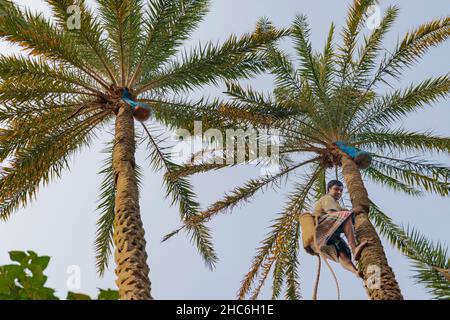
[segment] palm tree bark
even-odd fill
[[[129,300],[147,300],[152,299],[150,291],[149,268],[147,264],[146,244],[143,227],[140,215],[139,199],[137,181],[135,174],[135,142],[134,121],[131,108],[128,105],[121,103],[118,108],[115,125],[115,138],[113,154],[113,166],[116,188],[115,207],[114,230],[113,238],[115,246],[115,256],[116,268],[115,272],[117,277],[116,283],[119,289],[120,299]]]
[[[358,269],[363,272],[365,286],[370,299],[375,300],[404,300],[394,274],[388,263],[382,244],[376,230],[368,218],[368,214],[370,206],[369,201],[368,194],[363,182],[359,168],[351,158],[344,153],[342,156],[342,166],[344,179],[348,189],[353,207],[361,206],[364,210],[364,213],[357,215],[355,221],[355,228],[359,241],[367,240],[368,244],[363,250],[358,263]]]

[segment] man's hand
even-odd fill
[[[355,214],[356,215],[363,213],[364,213],[364,210],[362,206],[357,206],[352,209],[352,210]]]

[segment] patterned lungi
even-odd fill
[[[345,253],[351,259],[351,252],[347,244],[340,235],[343,231],[343,224],[350,218],[354,224],[354,216],[352,211],[339,211],[337,212],[332,212],[318,216],[318,225],[316,231],[316,236],[317,244],[323,254],[333,261],[338,262],[338,253]]]

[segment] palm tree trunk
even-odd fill
[[[139,199],[137,181],[135,174],[135,142],[134,121],[131,108],[125,104],[120,104],[117,113],[115,127],[115,140],[113,154],[113,165],[116,189],[115,206],[114,232],[113,237],[115,248],[115,256],[116,268],[115,272],[117,277],[116,283],[119,289],[120,299],[133,300],[145,300],[152,299],[150,291],[149,268],[147,264],[146,244],[142,222],[140,216]]]
[[[356,216],[355,223],[355,229],[360,241],[367,240],[368,244],[363,250],[358,263],[358,269],[364,273],[365,286],[370,299],[375,300],[404,300],[392,269],[388,263],[383,247],[376,230],[368,218],[369,206],[369,201],[368,194],[363,182],[359,168],[351,158],[344,154],[342,157],[342,164],[343,174],[351,199],[353,207],[360,206],[363,208],[365,213]]]

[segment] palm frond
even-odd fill
[[[290,91],[294,96],[299,95],[302,91],[300,84],[300,80],[298,76],[295,68],[292,62],[287,54],[274,47],[267,50],[267,58],[271,73],[275,76],[275,84],[277,89]]]
[[[178,167],[174,170],[171,172],[166,174],[168,179],[171,180],[176,180],[180,178],[190,176],[199,173],[204,172],[208,172],[214,170],[222,169],[223,168],[228,167],[228,164],[224,163],[201,163],[199,164],[190,164],[183,166]]]
[[[52,24],[49,20],[38,14],[34,14],[29,11],[22,12],[18,6],[10,1],[2,1],[0,4],[0,37],[11,43],[15,43],[28,50],[31,55],[43,56],[45,58],[59,62],[65,62],[80,70],[104,87],[108,89],[108,85],[95,72],[92,66],[88,65],[81,53],[77,50],[75,45],[69,36]]]
[[[399,8],[396,6],[390,6],[387,10],[378,27],[372,32],[368,38],[364,38],[364,45],[359,49],[358,56],[355,67],[354,75],[352,75],[353,79],[353,85],[360,87],[364,86],[366,84],[367,80],[376,67],[377,57],[383,48],[382,43],[387,32],[390,30],[398,15]]]
[[[327,96],[331,94],[332,89],[331,85],[335,76],[337,70],[335,65],[336,63],[334,43],[333,44],[334,38],[335,27],[333,22],[330,27],[325,47],[323,53],[320,57],[319,69],[319,73],[320,85],[321,89]]]
[[[97,222],[97,228],[95,241],[96,259],[96,265],[99,276],[103,276],[108,267],[109,259],[112,253],[113,241],[113,228],[115,213],[115,201],[116,189],[114,181],[114,174],[112,160],[113,143],[110,143],[104,151],[108,156],[104,161],[103,167],[99,173],[104,176],[101,184],[97,210],[100,212],[100,216]]]
[[[222,45],[215,45],[211,43],[194,48],[189,54],[185,52],[180,60],[173,60],[162,70],[152,74],[148,79],[144,77],[137,85],[137,93],[142,93],[148,90],[170,90],[175,92],[193,89],[208,84],[212,84],[217,85],[219,81],[228,80],[245,79],[261,72],[265,69],[266,65],[264,52],[262,51],[266,46],[286,35],[286,30],[268,32],[261,35],[249,34],[245,34],[240,37],[233,35],[228,38]]]
[[[166,189],[166,197],[172,196],[172,205],[178,202],[181,219],[183,221],[193,219],[199,215],[199,205],[196,199],[190,183],[186,178],[180,178],[172,180],[168,178],[173,171],[178,169],[179,165],[176,164],[169,159],[170,154],[167,151],[167,147],[162,146],[163,140],[160,139],[160,136],[153,136],[148,128],[143,123],[142,125],[147,135],[148,148],[151,150],[150,157],[150,162],[155,170],[165,169],[168,174],[164,178],[164,182]],[[198,250],[208,267],[212,269],[218,259],[214,251],[209,230],[203,223],[191,224],[186,226],[186,230],[191,234],[191,241],[196,244]]]
[[[129,81],[129,86],[132,86],[136,81],[140,82],[149,77],[157,70],[166,63],[169,58],[175,54],[177,49],[188,37],[207,13],[209,2],[208,0],[190,0],[186,1],[178,0],[154,0],[149,3],[149,8],[146,12],[146,18],[144,22],[144,41],[141,41],[138,51],[138,60],[134,72]]]
[[[342,81],[342,85],[344,85],[350,70],[353,64],[354,54],[357,47],[358,39],[359,34],[367,17],[367,12],[369,7],[377,3],[379,1],[367,0],[355,0],[349,8],[345,25],[342,31],[343,45],[339,49],[341,53],[339,61],[340,67],[340,76]]]
[[[58,88],[62,83],[68,88],[73,88],[74,92],[86,90],[88,92],[101,95],[102,93],[95,83],[82,73],[68,66],[54,64],[52,65],[41,58],[32,60],[19,56],[0,56],[0,78],[9,83],[14,83],[14,88],[20,85],[34,87],[37,82],[42,84],[39,87],[49,86],[49,89],[53,87]],[[2,83],[2,88],[5,86]],[[8,90],[6,88],[2,90]]]
[[[225,195],[223,199],[212,204],[197,217],[195,223],[198,221],[207,221],[213,216],[221,212],[232,209],[241,203],[247,201],[259,191],[270,186],[274,187],[279,185],[282,178],[287,178],[288,174],[303,166],[317,161],[317,158],[312,158],[286,168],[282,168],[281,172],[270,176],[258,179],[251,179],[241,187],[238,187],[231,192]]]
[[[297,183],[295,189],[289,196],[289,202],[271,227],[272,231],[268,235],[261,243],[261,245],[257,250],[257,255],[253,258],[252,265],[249,271],[241,282],[241,287],[238,294],[238,299],[244,299],[251,290],[255,280],[259,277],[258,285],[253,289],[252,298],[256,299],[272,267],[273,263],[283,258],[283,249],[286,245],[285,239],[288,237],[289,232],[296,230],[299,213],[307,207],[309,192],[313,186],[322,168],[318,167],[308,175],[304,183]],[[279,274],[282,270],[286,270],[287,264],[284,267],[280,266],[277,270],[279,273],[275,276],[279,277],[283,275]],[[296,282],[291,282],[291,290],[297,291]],[[291,272],[295,272],[297,266],[291,266]],[[285,263],[285,260],[280,260],[280,263]],[[287,261],[293,262],[292,257]]]
[[[92,130],[103,121],[109,112],[101,111],[81,118],[74,118],[72,124],[69,128],[60,126],[49,132],[42,133],[40,137],[27,146],[15,151],[10,166],[4,168],[0,180],[0,219],[7,220],[9,217],[20,205],[24,205],[35,196],[40,183],[47,184],[52,180],[61,176],[62,170],[68,168],[68,158],[72,155],[82,146],[88,145],[93,137]]]
[[[450,138],[437,136],[430,132],[414,132],[401,129],[381,129],[376,132],[370,131],[355,135],[355,145],[364,148],[369,148],[381,153],[392,150],[404,152],[415,152],[419,151],[424,152],[441,152],[445,154],[450,154]]]
[[[78,51],[82,51],[83,57],[86,60],[99,72],[110,79],[117,86],[117,71],[109,53],[110,49],[103,33],[103,30],[98,20],[87,6],[85,0],[46,0],[52,9],[55,18],[59,26],[67,35],[72,36],[72,40],[76,43]],[[80,10],[80,23],[79,27],[74,28],[67,26],[71,16],[69,9],[75,4]]]
[[[372,164],[375,169],[386,175],[402,182],[403,184],[415,189],[420,188],[425,191],[443,196],[448,196],[450,183],[450,168],[445,166],[428,162],[422,159],[422,161],[413,158],[405,159],[399,159],[380,156],[375,155]]]
[[[448,248],[440,243],[433,243],[415,229],[408,227],[406,229],[398,226],[373,203],[371,205],[369,216],[376,226],[380,233],[384,235],[390,243],[398,249],[403,254],[412,260],[414,269],[416,282],[425,286],[436,299],[442,299],[446,300],[450,299],[450,281],[449,277],[450,267],[450,259],[447,254]]]
[[[155,119],[172,129],[176,129],[180,128],[188,130],[192,134],[194,134],[194,125],[195,121],[201,121],[202,130],[217,129],[224,132],[228,129],[237,129],[241,128],[245,130],[250,127],[255,128],[267,128],[277,125],[277,121],[284,118],[289,114],[297,112],[286,108],[270,107],[263,109],[256,106],[238,101],[234,102],[217,99],[211,100],[201,99],[197,101],[193,101],[186,99],[169,99],[157,96],[138,100],[151,104],[153,109]]]
[[[298,275],[299,261],[298,256],[300,245],[300,223],[296,219],[291,226],[291,229],[285,242],[286,246],[283,252],[285,257],[282,258],[286,266],[285,267],[286,287],[285,298],[289,300],[299,300],[301,297],[300,290],[299,273]]]
[[[322,83],[320,77],[319,62],[317,56],[312,51],[312,46],[309,39],[310,35],[310,31],[306,15],[297,15],[294,21],[291,30],[291,34],[294,40],[294,46],[301,60],[301,67],[299,71],[302,76],[309,80],[309,85],[312,89],[317,97],[321,99],[323,103],[326,103],[326,95],[321,85]]]
[[[120,83],[122,87],[125,87],[130,76],[131,68],[136,62],[137,58],[137,51],[140,41],[141,30],[143,23],[143,9],[144,1],[140,0],[123,0],[119,1],[113,0],[98,0],[101,27],[108,33],[108,40],[114,56],[114,59],[119,66],[120,72]]]
[[[151,96],[147,95],[146,97],[138,100],[150,104],[154,113],[154,118],[162,124],[174,130],[181,128],[187,130],[193,134],[194,126],[195,121],[202,121],[202,129],[206,130],[210,128],[222,128],[222,120],[226,120],[220,114],[218,110],[222,103],[220,100],[216,99],[212,101],[202,99],[194,101],[189,99],[175,98],[171,99],[161,96]]]
[[[404,67],[409,67],[419,60],[431,47],[436,47],[444,42],[450,35],[450,17],[445,17],[440,19],[436,19],[421,25],[414,30],[407,33],[401,42],[397,45],[392,54],[387,57],[383,60],[372,81],[368,86],[368,88],[380,81],[384,81],[385,76],[390,76],[398,79]]]
[[[96,259],[96,265],[99,276],[102,277],[109,265],[109,260],[112,254],[113,248],[113,237],[115,213],[115,205],[116,187],[115,183],[112,158],[113,156],[113,142],[110,142],[103,152],[109,155],[107,157],[104,161],[103,167],[99,173],[104,176],[101,184],[97,210],[100,212],[100,216],[97,222],[97,228],[95,241]],[[135,174],[139,189],[142,184],[142,169],[137,164],[135,167]]]
[[[62,132],[66,132],[76,129],[79,123],[83,121],[90,116],[95,109],[88,108],[88,105],[84,105],[80,102],[73,105],[62,104],[53,105],[49,104],[50,108],[42,110],[40,109],[36,110],[32,109],[25,110],[21,110],[22,112],[15,113],[17,106],[13,105],[7,106],[0,111],[0,118],[3,122],[4,126],[1,130],[0,143],[0,157],[1,161],[14,156],[15,152],[41,142],[42,140],[55,133],[60,128]],[[75,117],[71,117],[76,109],[82,106],[87,106]],[[106,115],[102,113],[103,119],[106,119]]]
[[[367,128],[373,128],[379,126],[386,127],[399,120],[407,115],[439,100],[448,96],[450,91],[450,83],[449,74],[434,78],[426,79],[416,86],[412,85],[407,90],[399,90],[376,99],[373,104],[367,105],[367,108],[361,108],[355,115],[351,122],[354,129],[350,131],[349,135],[354,133],[363,131]]]
[[[89,100],[85,101],[81,99],[75,99],[70,98],[66,99],[60,99],[60,101],[45,100],[41,101],[35,101],[23,103],[18,103],[10,102],[4,103],[0,109],[0,123],[5,124],[16,122],[22,119],[28,119],[38,117],[43,113],[53,110],[70,110],[73,112],[80,108],[98,108],[101,106]]]
[[[364,176],[368,177],[374,182],[382,186],[386,186],[390,188],[395,191],[400,192],[413,196],[421,196],[423,193],[415,188],[393,177],[383,173],[375,168],[375,166],[371,166],[362,172]]]
[[[285,280],[283,276],[286,273],[283,269],[284,266],[281,259],[277,259],[273,268],[272,283],[272,295],[271,299],[274,300],[278,299],[281,294]]]
[[[277,119],[283,120],[293,115],[298,115],[303,113],[303,111],[298,105],[288,101],[278,102],[273,99],[270,95],[266,96],[253,90],[250,88],[245,89],[235,83],[227,82],[227,89],[226,93],[234,100],[233,103],[229,103],[227,106],[230,111],[234,108],[253,114],[257,114],[266,117],[271,117],[271,125],[274,126]],[[220,110],[223,111],[224,107]]]

